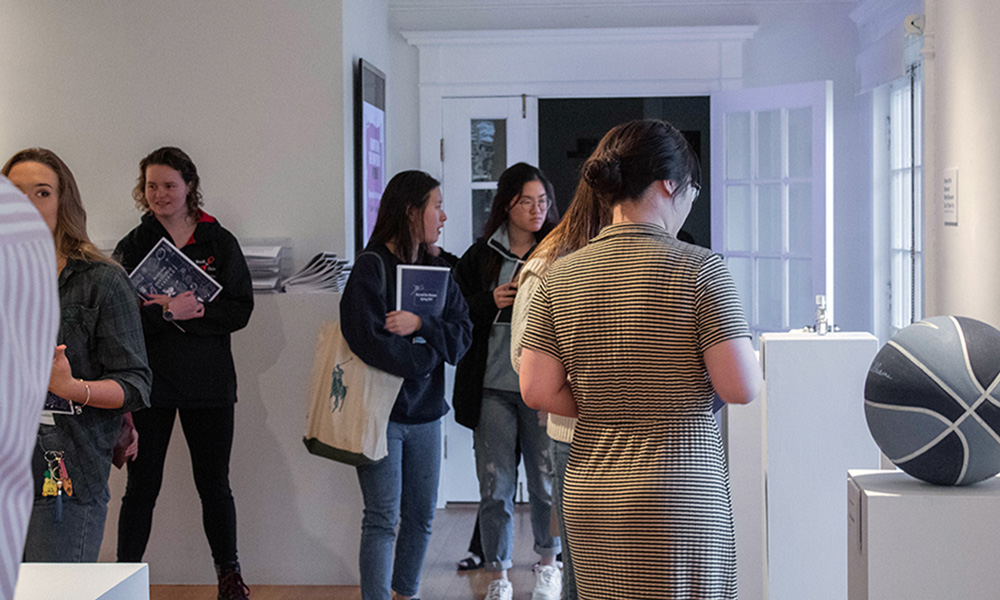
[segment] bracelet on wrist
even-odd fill
[[[91,390],[90,386],[88,382],[84,382],[81,378],[77,380],[84,385],[86,392],[86,397],[84,401],[81,406],[86,407],[91,400]]]

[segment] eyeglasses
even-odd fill
[[[695,201],[699,198],[702,187],[700,183],[695,182],[691,182],[690,186],[694,189],[694,195],[691,201]]]
[[[516,203],[517,206],[524,210],[529,211],[533,209],[544,212],[547,208],[549,203],[548,199],[543,197],[538,199],[523,198]]]

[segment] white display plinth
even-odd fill
[[[13,600],[149,600],[149,575],[147,563],[22,563]]]
[[[727,438],[737,539],[740,598],[746,600],[843,600],[847,594],[845,502],[843,488],[844,473],[851,468],[879,468],[879,453],[865,423],[863,395],[866,374],[879,346],[876,338],[867,333],[838,332],[822,336],[809,333],[767,333],[761,337],[761,359],[765,380],[765,394],[757,406],[727,408]]]
[[[852,470],[848,472],[848,528],[849,600],[994,600],[1000,597],[1000,569],[997,564],[1000,544],[1000,476],[965,487],[937,486],[917,480],[900,471]]]

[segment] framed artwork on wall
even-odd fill
[[[385,169],[385,98],[385,87],[386,79],[384,73],[363,59],[359,59],[356,78],[355,107],[356,172],[355,183],[355,253],[362,251],[369,240],[375,223],[386,180]]]

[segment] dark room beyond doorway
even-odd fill
[[[699,97],[539,99],[539,165],[554,186],[560,215],[564,213],[570,202],[578,180],[581,166],[605,133],[615,125],[636,119],[653,118],[666,120],[681,130],[698,156],[701,163],[702,192],[683,228],[700,246],[711,247],[711,166],[708,160],[710,156],[710,99],[706,96]]]

